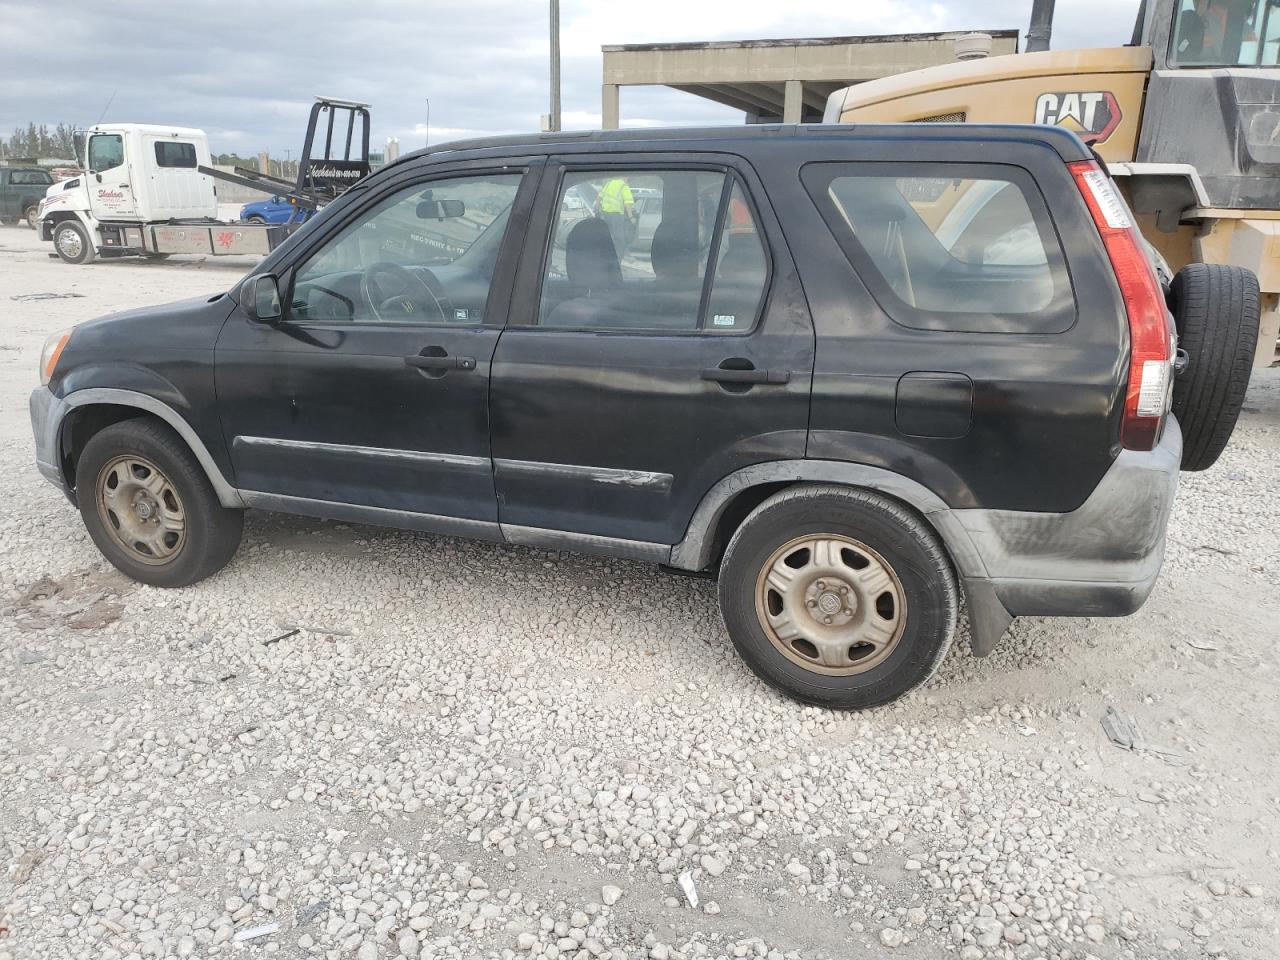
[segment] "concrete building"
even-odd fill
[[[607,129],[619,127],[619,91],[622,86],[665,85],[744,111],[748,122],[819,122],[829,94],[840,87],[957,60],[956,41],[970,33],[955,32],[805,39],[728,41],[603,46],[602,126]],[[989,30],[992,43],[992,56],[1018,52],[1018,30]]]

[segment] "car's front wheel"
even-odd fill
[[[142,418],[112,424],[93,436],[85,446],[76,468],[76,491],[81,514],[90,535],[104,556],[116,567],[134,579],[157,587],[180,587],[199,581],[223,567],[233,557],[242,536],[243,511],[223,507],[198,462],[173,430],[157,420]]]
[[[72,264],[84,264],[92,262],[95,257],[96,252],[88,232],[77,220],[66,220],[57,224],[53,231],[53,241],[55,250],[63,261]]]
[[[927,524],[900,504],[868,491],[832,486],[800,486],[778,493],[752,512],[729,541],[721,567],[719,589],[722,614],[733,643],[744,660],[761,679],[801,701],[841,709],[862,709],[895,700],[929,678],[944,658],[954,636],[958,603],[957,583],[945,550]]]
[[[259,224],[265,224],[266,222],[265,218],[259,215],[253,215],[248,217],[246,222],[250,223]]]

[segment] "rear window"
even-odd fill
[[[1063,255],[1042,198],[1026,171],[1002,165],[819,163],[806,166],[802,175],[807,188],[840,246],[884,310],[900,325],[923,329],[985,332],[1052,333],[1067,330],[1075,321],[1075,305]]]
[[[157,164],[161,167],[172,168],[195,168],[197,164],[196,150],[194,143],[178,141],[157,141],[154,146]]]
[[[11,183],[17,185],[50,185],[53,181],[50,173],[40,171],[16,170],[11,173]]]

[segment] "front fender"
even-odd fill
[[[77,410],[95,405],[123,406],[156,416],[173,428],[188,446],[205,472],[221,504],[226,507],[243,508],[245,504],[239,493],[228,479],[219,460],[227,462],[227,452],[219,431],[211,435],[208,444],[193,425],[190,408],[175,387],[150,371],[132,370],[133,380],[123,379],[121,367],[101,368],[101,380],[112,386],[92,386],[93,377],[86,376],[84,386],[78,382],[68,389],[67,382],[74,378],[68,377],[57,394],[56,418],[46,426],[53,450],[63,451],[67,442],[66,428]],[[81,368],[87,373],[93,368]]]

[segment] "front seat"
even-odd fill
[[[619,260],[607,225],[602,219],[592,218],[582,221],[573,227],[566,240],[566,272],[571,285],[584,289],[588,293],[612,288],[620,284],[622,278]]]
[[[622,281],[620,263],[607,225],[602,219],[592,218],[581,221],[573,227],[566,238],[565,253],[565,267],[570,287],[578,295],[557,305],[543,321],[543,326],[580,327],[594,325],[599,322],[602,306],[596,298],[619,287]]]

